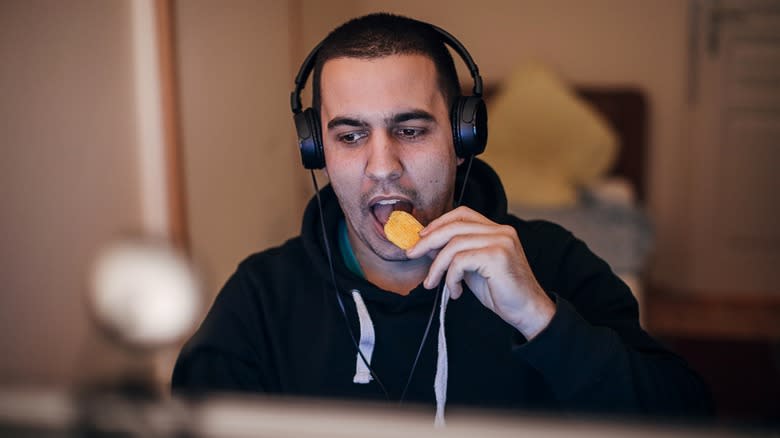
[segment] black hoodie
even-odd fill
[[[447,306],[446,333],[449,357],[448,404],[541,410],[681,416],[707,413],[711,408],[709,394],[699,377],[679,358],[650,338],[639,326],[637,303],[630,291],[585,244],[557,225],[542,221],[526,222],[508,214],[504,190],[496,174],[484,163],[475,159],[463,203],[494,221],[515,227],[537,281],[556,303],[557,310],[550,324],[530,342],[482,304],[468,291]],[[173,372],[172,389],[190,394],[217,391],[233,391],[355,399],[400,399],[436,300],[436,292],[419,286],[405,296],[383,290],[349,271],[338,251],[337,227],[343,216],[330,185],[321,191],[327,232],[338,290],[334,290],[315,199],[309,203],[304,216],[301,235],[280,246],[253,255],[243,261],[221,291],[198,331],[182,350]],[[360,331],[352,290],[360,291],[377,333],[371,365],[386,389],[387,395],[375,380],[367,384],[353,383],[357,351],[349,330],[357,337]],[[438,325],[433,323],[404,399],[433,405]],[[341,312],[336,293],[341,294],[345,312]],[[458,171],[457,194],[462,182],[462,168]]]

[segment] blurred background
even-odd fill
[[[208,304],[243,257],[298,234],[303,207],[313,193],[297,152],[289,104],[294,75],[308,51],[334,27],[352,17],[375,11],[395,12],[437,24],[454,34],[471,52],[490,91],[489,106],[500,114],[542,113],[535,108],[517,108],[511,103],[541,71],[555,94],[605,131],[610,147],[596,150],[605,156],[596,173],[626,180],[606,187],[594,177],[581,182],[600,199],[620,197],[641,226],[642,251],[631,273],[645,328],[689,360],[712,386],[721,419],[756,422],[780,417],[780,295],[776,273],[780,266],[780,209],[777,195],[780,145],[780,1],[654,0],[432,0],[428,1],[314,0],[203,1],[1,0],[0,5],[0,335],[0,384],[68,388],[85,379],[112,375],[122,355],[92,326],[85,300],[91,267],[100,248],[126,234],[167,238],[186,251],[203,274]],[[164,388],[179,344],[157,352],[156,381]],[[538,214],[563,211],[552,204],[525,205]],[[496,138],[512,137],[511,129],[498,123]],[[465,87],[471,84],[461,62],[457,61]],[[615,98],[629,107],[609,107]]]

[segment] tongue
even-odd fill
[[[388,220],[391,213],[395,210],[401,210],[406,212],[411,213],[412,209],[412,205],[407,202],[397,202],[397,203],[390,205],[375,204],[373,208],[373,213],[376,218],[380,223],[384,225]]]

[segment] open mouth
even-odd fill
[[[377,221],[384,226],[388,220],[391,213],[396,210],[399,210],[411,213],[413,209],[411,202],[399,199],[383,199],[375,203],[371,206],[372,212]]]

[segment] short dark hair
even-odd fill
[[[428,24],[407,17],[386,13],[374,13],[350,20],[332,31],[324,40],[317,54],[313,74],[313,107],[319,111],[321,103],[321,75],[324,64],[329,60],[337,58],[354,58],[371,59],[394,55],[403,55],[418,54],[430,58],[434,63],[437,73],[437,83],[446,103],[451,107],[456,98],[460,96],[460,87],[453,59],[444,42],[441,35]]]

